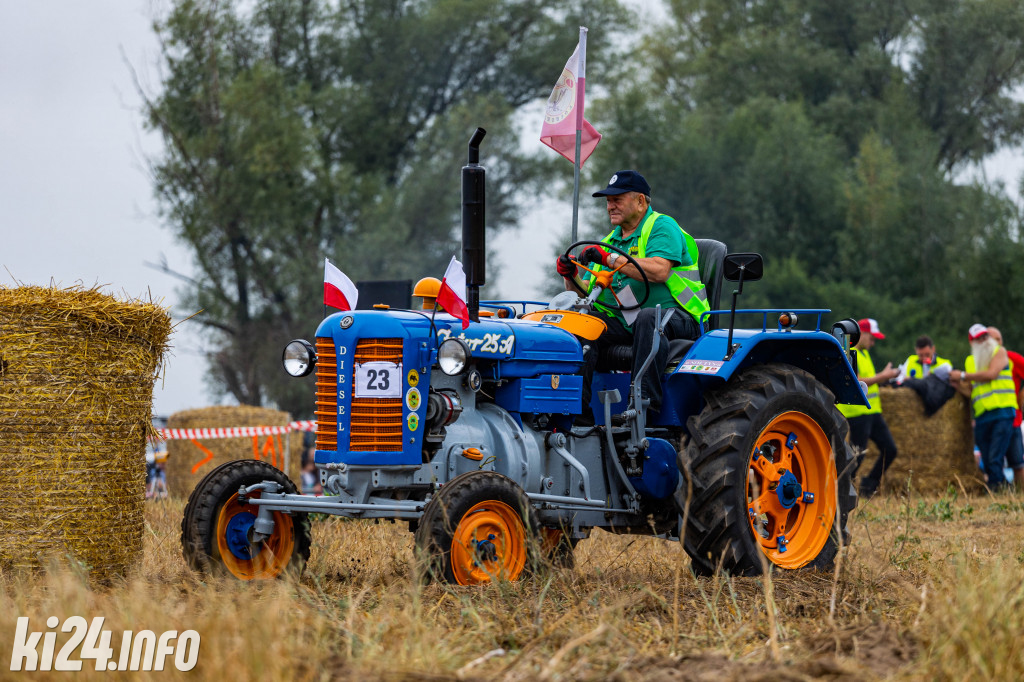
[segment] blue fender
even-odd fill
[[[807,371],[832,392],[838,403],[868,405],[867,397],[844,350],[833,336],[823,331],[733,329],[734,354],[727,358],[728,329],[716,329],[699,337],[670,376],[666,378],[662,413],[657,423],[661,425],[684,425],[688,417],[702,410],[704,392],[727,381],[736,373],[749,366],[759,364],[788,364]]]

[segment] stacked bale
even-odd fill
[[[976,464],[973,454],[973,437],[968,399],[958,393],[933,415],[927,418],[921,397],[913,389],[883,387],[879,390],[883,414],[898,448],[898,456],[887,471],[882,484],[882,491],[891,493],[906,492],[908,480],[912,491],[927,494],[943,493],[951,483],[959,488],[961,484],[971,493],[980,490],[983,484],[983,477]],[[878,449],[870,443],[867,455],[859,471],[861,477],[870,471],[878,455]]]
[[[195,486],[206,474],[225,462],[240,459],[253,459],[255,454],[265,461],[273,463],[266,443],[271,437],[277,468],[284,469],[283,447],[289,447],[289,461],[287,474],[298,486],[301,458],[302,435],[299,431],[288,434],[257,436],[256,453],[252,437],[194,439],[201,447],[187,439],[172,439],[167,441],[168,460],[166,465],[169,494],[186,499]],[[287,426],[291,421],[289,413],[267,408],[248,406],[216,406],[176,412],[168,418],[167,429],[207,429],[258,426]]]
[[[142,547],[146,436],[151,434],[152,389],[172,329],[166,308],[143,300],[120,301],[95,289],[27,286],[14,288],[0,287],[0,565],[7,567],[37,567],[52,557],[70,557],[84,565],[100,580],[124,573],[140,560]]]

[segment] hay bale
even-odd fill
[[[119,301],[94,289],[27,286],[14,288],[0,287],[0,565],[19,568],[40,566],[53,556],[71,557],[90,568],[93,576],[102,579],[125,572],[141,558],[142,547],[146,436],[151,433],[152,388],[172,329],[167,309],[148,301]]]
[[[169,495],[187,498],[197,483],[210,471],[227,461],[257,458],[273,463],[280,469],[284,469],[283,452],[286,442],[289,449],[288,475],[296,484],[299,480],[301,456],[302,433],[293,432],[288,435],[256,436],[255,451],[253,437],[195,439],[195,443],[186,439],[172,439],[167,441],[168,458],[166,466]],[[267,408],[248,406],[215,406],[178,412],[169,416],[167,429],[205,429],[256,426],[287,426],[291,421],[289,413]]]
[[[973,456],[973,439],[969,402],[959,392],[931,417],[925,416],[923,402],[914,390],[903,387],[896,388],[884,387],[879,390],[883,414],[898,448],[898,455],[884,476],[881,489],[889,493],[906,491],[908,479],[912,490],[925,494],[943,493],[949,484],[958,485],[957,480],[970,492],[980,490],[984,481]],[[862,476],[870,471],[879,453],[873,442],[858,473]]]

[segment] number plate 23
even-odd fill
[[[389,362],[368,362],[355,365],[355,380],[354,395],[358,398],[402,398],[403,365]]]

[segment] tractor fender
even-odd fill
[[[834,336],[822,331],[766,330],[735,329],[733,333],[733,354],[727,357],[728,330],[718,329],[702,335],[695,341],[666,382],[668,393],[681,399],[684,404],[693,402],[682,397],[682,393],[700,393],[714,385],[728,381],[738,371],[755,364],[786,364],[800,368],[810,373],[831,391],[839,403],[867,405],[867,397],[847,355]],[[695,413],[697,406],[691,405],[680,412]]]

